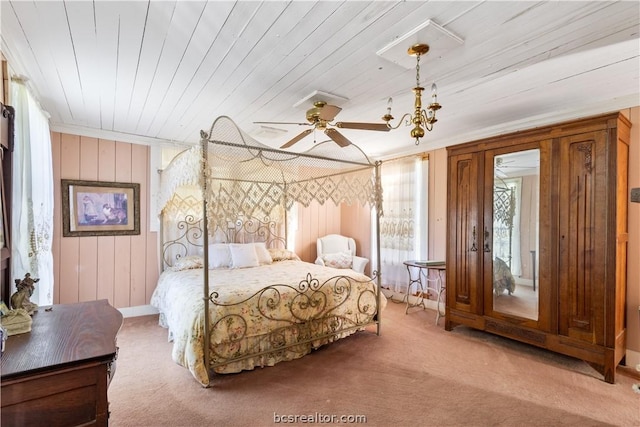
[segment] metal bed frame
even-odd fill
[[[215,289],[210,289],[209,274],[215,274],[208,266],[208,250],[210,238],[228,243],[263,241],[270,247],[284,247],[287,240],[287,224],[286,211],[296,202],[308,206],[310,199],[339,202],[353,202],[353,193],[335,191],[328,195],[325,186],[335,188],[348,180],[344,178],[349,173],[366,171],[373,176],[364,186],[367,193],[365,199],[376,212],[376,231],[377,265],[380,266],[380,218],[382,214],[382,192],[379,173],[381,162],[372,163],[357,147],[353,146],[364,157],[364,161],[353,160],[345,156],[334,158],[319,154],[317,150],[306,153],[292,153],[263,146],[241,132],[229,118],[223,116],[215,120],[209,132],[201,131],[199,184],[202,189],[202,212],[186,215],[176,225],[183,233],[178,238],[162,243],[163,265],[169,265],[175,259],[192,253],[191,247],[201,247],[205,273],[203,288],[204,312],[204,360],[210,381],[214,368],[241,360],[270,354],[280,355],[310,344],[314,348],[375,324],[376,334],[380,334],[381,283],[379,270],[371,273],[371,287],[357,292],[359,282],[347,276],[336,276],[321,283],[309,273],[296,284],[270,284],[236,305],[254,302],[265,319],[283,321],[286,325],[271,331],[257,342],[245,345],[240,356],[211,348],[211,333],[224,324],[226,329],[231,321],[241,331],[232,339],[241,346],[247,334],[247,320],[237,315],[223,317],[210,324],[210,306],[226,307]],[[270,195],[277,194],[277,202],[284,208],[285,216],[276,222],[267,215],[258,218],[250,208],[246,214],[228,206],[236,201],[225,197],[230,193],[224,186],[232,184],[237,191],[238,185],[247,183],[251,190],[246,189],[238,193],[241,198],[256,190],[255,182],[267,187]],[[257,160],[271,171],[271,177],[264,174],[248,179],[225,176],[234,166],[227,153],[231,151],[243,152],[237,163]],[[330,172],[319,166],[320,177],[290,177],[288,170],[309,170],[309,164],[324,164],[325,162],[340,164],[342,169]],[[294,296],[287,307],[291,316],[286,319],[272,317],[281,304],[285,304],[282,296],[284,292],[293,292]],[[356,320],[339,315],[339,309],[350,301],[357,306]],[[221,160],[211,153],[213,147],[225,153],[223,173],[215,175]],[[223,136],[216,135],[216,126],[222,120]],[[276,230],[284,225],[284,237],[277,235]],[[286,342],[287,334],[295,336],[294,342]],[[273,176],[286,178],[281,182],[273,180]],[[287,164],[287,171],[282,170],[280,162]],[[308,188],[317,188],[317,194],[310,193]],[[333,145],[334,152],[341,149]],[[239,143],[231,141],[239,137]],[[273,173],[274,164],[277,170]]]

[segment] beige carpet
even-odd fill
[[[389,303],[385,311],[381,337],[369,332],[363,332],[324,347],[301,359],[266,368],[215,377],[211,388],[202,388],[185,368],[180,367],[171,360],[171,344],[167,342],[167,331],[157,326],[157,316],[126,319],[118,338],[120,350],[115,376],[109,388],[110,426],[274,426],[278,416],[314,415],[317,423],[299,421],[288,425],[354,425],[347,423],[326,423],[330,416],[365,416],[367,426],[597,426],[603,425],[640,426],[640,395],[632,391],[633,378],[617,374],[616,384],[606,384],[596,371],[583,362],[512,341],[462,327],[447,332],[434,324],[435,310],[404,312],[404,305]]]

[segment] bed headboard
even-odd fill
[[[172,266],[176,260],[188,256],[201,256],[203,252],[204,233],[203,218],[199,218],[192,214],[188,214],[181,218],[174,221],[162,221],[162,257],[163,269]],[[218,227],[214,230],[209,230],[209,243],[238,243],[265,242],[266,248],[286,248],[285,226],[269,218],[251,218],[238,218],[234,221],[229,221],[226,228]]]

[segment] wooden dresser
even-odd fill
[[[108,411],[107,388],[114,371],[117,353],[116,336],[123,322],[122,314],[110,305],[107,300],[41,307],[33,316],[32,332],[8,337],[1,362],[0,392],[1,396],[1,424],[8,426],[46,426],[108,425]]]

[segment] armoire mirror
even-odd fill
[[[538,320],[539,290],[538,276],[539,216],[540,149],[533,149],[501,155],[494,157],[493,238],[492,252],[493,258],[493,310],[497,312],[534,320]]]

